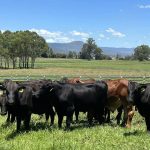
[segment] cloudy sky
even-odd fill
[[[7,30],[15,31],[18,30],[29,30],[34,31],[45,38],[47,42],[70,42],[75,40],[79,40],[86,41],[87,38],[90,37],[94,38],[96,42],[99,46],[128,47],[134,47],[141,44],[146,44],[150,45],[150,0],[0,0],[0,30],[4,31]]]

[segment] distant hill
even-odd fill
[[[110,56],[116,56],[118,54],[121,56],[125,56],[132,55],[134,50],[134,48],[122,48],[108,47],[101,47],[101,49],[102,49],[104,54],[106,54]]]
[[[81,41],[72,41],[74,42],[66,43],[48,43],[49,47],[51,47],[55,52],[64,53],[68,53],[70,51],[74,51],[79,52],[81,49],[84,43]]]
[[[78,53],[80,50],[81,52],[82,45],[83,47],[84,42],[80,41],[72,41],[74,42],[66,43],[48,43],[49,47],[50,47],[54,50],[52,51],[59,53],[57,52],[62,53],[68,53],[70,51],[74,51]],[[134,48],[123,48],[107,47],[101,47],[101,50],[102,48],[104,54],[111,56],[116,56],[118,53],[120,56],[124,56],[131,55],[133,52]]]

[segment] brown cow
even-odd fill
[[[91,79],[81,80],[80,77],[76,77],[76,78],[69,79],[65,77],[65,79],[64,77],[61,81],[65,82],[66,83],[76,84],[79,83],[85,84],[83,83],[90,83],[88,84],[93,83],[97,80],[94,79]]]
[[[124,114],[123,125],[124,125],[128,128],[132,127],[131,126],[132,116],[133,118],[134,112],[132,111],[132,107],[134,106],[129,105],[127,101],[128,95],[129,94],[128,85],[129,81],[126,79],[117,79],[115,80],[106,80],[106,82],[108,86],[108,96],[106,104],[106,108],[107,108],[111,111],[113,112],[122,105],[123,106]]]

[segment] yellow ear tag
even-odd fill
[[[23,93],[24,89],[20,89],[19,92],[22,93]]]
[[[53,89],[52,87],[50,90],[50,93]]]
[[[3,91],[1,89],[0,92],[0,96],[3,95]]]
[[[143,88],[142,87],[141,92],[144,92],[145,90],[145,88]]]

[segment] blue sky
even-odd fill
[[[45,38],[47,42],[70,42],[76,40],[80,40],[85,41],[89,37],[94,38],[96,42],[99,46],[128,47],[135,47],[142,44],[146,44],[150,45],[150,0],[0,0],[0,30],[4,31],[7,30],[15,31],[18,30],[27,30],[36,31],[37,33]]]

